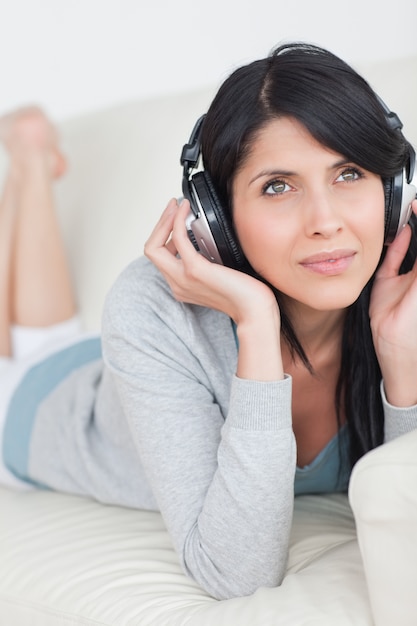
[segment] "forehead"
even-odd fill
[[[290,117],[280,117],[269,121],[255,133],[248,146],[245,157],[241,165],[240,170],[262,167],[262,164],[276,164],[285,167],[300,165],[309,163],[313,164],[319,161],[330,161],[343,156],[318,142],[303,124],[294,118]]]

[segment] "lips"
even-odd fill
[[[306,269],[319,274],[326,275],[337,275],[343,273],[352,263],[356,254],[355,250],[345,249],[339,249],[341,250],[326,251],[307,257],[301,261],[300,265]]]

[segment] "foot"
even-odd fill
[[[21,159],[37,153],[43,155],[46,159],[48,169],[52,178],[58,178],[66,172],[66,160],[59,147],[59,142],[57,130],[41,109],[35,106],[28,106],[11,112],[0,117],[0,140],[13,158]]]

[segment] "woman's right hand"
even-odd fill
[[[196,251],[188,237],[185,220],[190,210],[189,202],[185,199],[179,207],[176,199],[172,199],[146,242],[144,251],[146,255],[164,276],[177,300],[218,310],[228,315],[236,323],[239,340],[239,348],[238,377],[262,380],[275,380],[283,377],[280,343],[280,319],[278,307],[273,293],[265,284],[244,273],[209,261]]]
[[[179,207],[176,200],[172,198],[145,245],[145,254],[162,273],[170,286],[175,297],[179,301],[217,309],[227,314],[238,324],[252,313],[258,312],[260,308],[269,306],[276,301],[271,291],[266,285],[245,274],[218,264],[212,263],[196,251],[188,237],[185,224],[185,220],[190,209],[189,202],[185,199]]]

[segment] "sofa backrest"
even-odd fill
[[[70,166],[68,173],[57,185],[57,200],[65,238],[69,252],[83,320],[88,329],[97,328],[105,294],[121,270],[132,260],[143,253],[143,245],[171,196],[181,196],[181,176],[180,155],[182,146],[188,139],[195,120],[206,109],[213,92],[209,90],[196,93],[173,95],[163,98],[129,103],[68,120],[61,127],[63,142]]]
[[[143,252],[143,245],[167,202],[172,196],[180,196],[182,171],[179,162],[182,146],[188,139],[195,121],[206,109],[215,92],[214,88],[191,93],[184,93],[124,104],[68,120],[60,125],[64,148],[70,164],[68,174],[57,185],[56,193],[59,211],[77,290],[82,317],[87,329],[99,328],[102,306],[106,292],[125,265]],[[404,124],[404,133],[417,146],[417,57],[374,64],[357,68],[392,109],[398,113]]]

